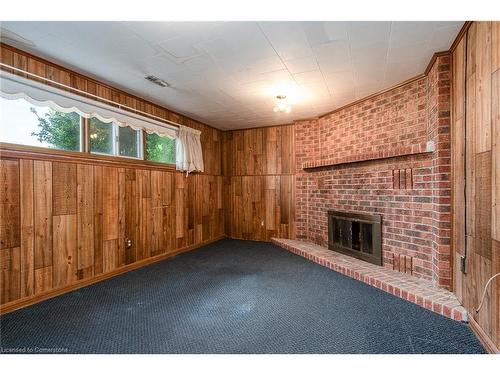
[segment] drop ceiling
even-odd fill
[[[2,22],[3,41],[196,119],[220,129],[236,129],[289,123],[296,119],[315,117],[422,73],[435,52],[449,49],[464,22],[331,22]],[[274,113],[275,95],[286,95],[292,107],[291,113]],[[144,79],[150,74],[170,83],[169,87],[161,88]]]

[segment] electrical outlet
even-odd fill
[[[461,256],[460,260],[460,264],[461,272],[465,274],[467,273],[467,264],[466,259],[468,259],[464,256]]]

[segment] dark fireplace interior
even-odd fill
[[[376,215],[356,213],[328,210],[328,245],[329,249],[364,260],[373,264],[382,265],[381,240],[381,215]]]

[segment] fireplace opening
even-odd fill
[[[351,246],[353,250],[361,250],[361,241],[360,236],[361,232],[360,231],[361,223],[356,221],[352,221],[351,224],[351,228],[352,242]]]
[[[381,240],[381,216],[368,214],[354,213],[330,210],[328,213],[328,248],[332,250],[358,258],[377,265],[382,265]]]

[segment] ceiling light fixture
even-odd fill
[[[148,75],[150,76],[146,76],[145,79],[161,87],[169,87],[170,85],[165,81],[153,75]]]
[[[291,111],[291,107],[286,100],[286,95],[276,95],[277,103],[275,107],[273,109],[274,112],[281,112],[290,113]]]

